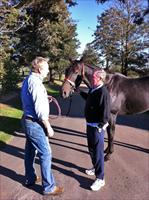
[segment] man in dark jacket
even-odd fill
[[[91,185],[91,189],[94,191],[98,191],[102,187],[105,185],[104,174],[104,134],[105,130],[108,125],[108,123],[110,116],[110,97],[108,92],[105,86],[104,87],[104,82],[106,75],[105,71],[102,69],[93,72],[93,74],[91,78],[92,80],[92,89],[90,89],[88,94],[83,92],[80,93],[82,97],[86,100],[85,111],[85,115],[87,126],[87,137],[88,147],[92,162],[93,166],[93,168],[85,170],[86,174],[91,175],[95,175],[96,177],[95,182]]]

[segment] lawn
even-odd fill
[[[6,102],[2,103],[0,103],[0,147],[1,147],[10,141],[13,136],[15,131],[17,131],[21,129],[21,119],[23,112],[22,112],[20,96],[19,97],[20,92],[18,92],[18,95],[14,98]],[[45,84],[48,94],[49,94],[55,97],[59,95],[59,90],[60,86],[56,84],[50,84],[46,85]]]
[[[21,122],[20,120],[22,116],[22,112],[20,102],[19,96],[16,96],[11,102],[5,103],[1,103],[0,106],[0,140],[0,146],[1,146],[6,143],[8,143],[14,134],[14,131],[16,131],[21,128]]]

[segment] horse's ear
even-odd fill
[[[80,60],[80,62],[82,62],[83,64],[84,60],[84,57],[82,56]]]
[[[103,69],[107,72],[105,73],[112,73],[112,71],[110,67]]]
[[[73,63],[75,61],[71,58],[69,58],[70,63]]]

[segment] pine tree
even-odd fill
[[[28,63],[36,56],[41,55],[39,56],[49,57],[50,73],[50,80],[52,79],[53,71],[60,71],[61,72],[64,67],[64,62],[67,68],[68,63],[67,58],[77,55],[76,49],[78,45],[78,42],[76,38],[76,25],[72,21],[66,5],[63,0],[53,0],[49,1],[45,0],[41,0],[34,3],[25,9],[29,18],[28,22],[24,28],[20,29],[17,33],[20,39],[20,43],[16,46],[19,50],[19,54],[23,56],[26,63]]]
[[[66,3],[64,0],[3,0],[0,4],[0,71],[0,86],[4,90],[10,88],[10,87],[5,88],[10,84],[10,86],[16,86],[19,79],[21,68],[23,66],[28,66],[31,60],[36,56],[42,56],[50,58],[50,79],[52,79],[52,76],[55,72],[61,75],[64,70],[69,64],[69,57],[76,57],[77,55],[76,49],[79,44],[78,40],[76,38],[76,24],[72,20],[68,11],[67,5],[72,6],[71,2]],[[16,77],[15,80],[12,78]]]
[[[126,4],[120,3],[104,12],[101,16],[102,17],[98,17],[98,24],[95,33],[94,47],[100,51],[103,57],[104,55],[106,62],[109,66],[120,65],[121,67],[121,72],[126,75],[127,75],[128,70],[130,70],[132,66],[132,58],[134,64],[134,57],[138,57],[134,55],[138,55],[142,52],[146,51],[146,50],[148,46],[148,39],[147,41],[149,31],[148,30],[149,28],[146,21],[140,25],[138,26],[139,25],[133,23],[133,18],[132,14],[135,10],[139,10],[140,8],[139,1],[135,0],[135,4],[134,5],[134,1],[128,0],[124,2]]]
[[[5,92],[9,90],[12,90],[17,87],[17,83],[19,78],[19,69],[15,62],[12,61],[12,56],[15,52],[14,46],[16,42],[16,38],[14,36],[16,30],[18,30],[21,25],[20,16],[19,10],[16,9],[13,4],[13,1],[5,0],[4,0],[0,3],[0,85],[2,92]]]
[[[82,55],[83,59],[84,62],[91,65],[98,66],[102,67],[101,60],[100,62],[99,55],[93,47],[89,44],[87,44],[85,49]]]

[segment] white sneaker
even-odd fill
[[[99,179],[97,178],[91,186],[90,188],[94,191],[97,191],[101,189],[101,186],[102,188],[105,184],[105,180]]]
[[[91,176],[95,175],[95,169],[93,168],[89,169],[86,169],[85,172],[86,174]]]

